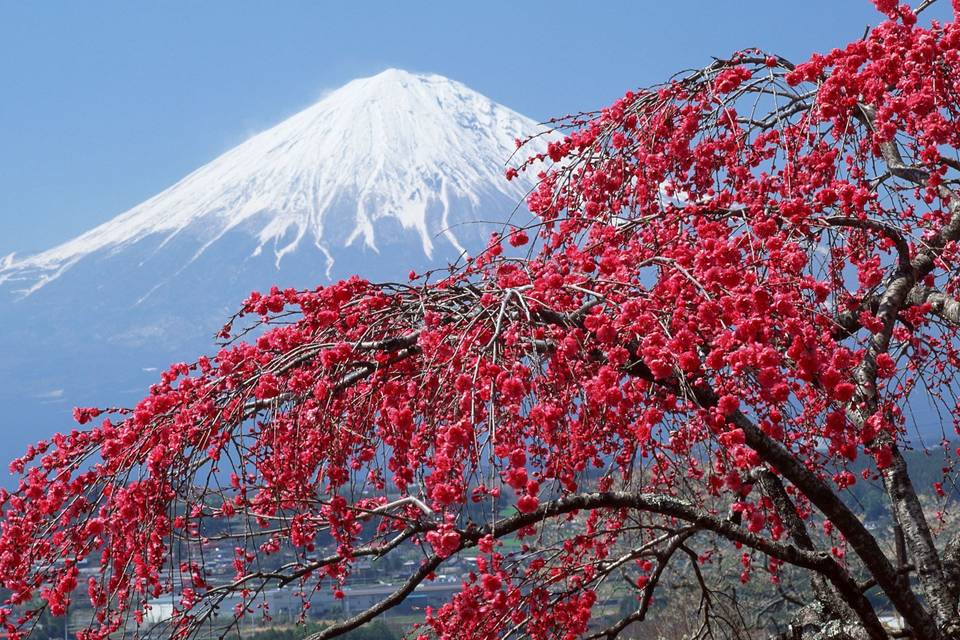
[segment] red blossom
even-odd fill
[[[179,603],[172,626],[182,639],[219,591],[198,563],[217,533],[246,536],[231,557],[237,616],[251,613],[264,566],[280,566],[304,593],[321,588],[341,599],[359,559],[413,546],[419,563],[411,574],[428,581],[450,557],[469,552],[478,564],[448,603],[425,614],[423,633],[443,638],[495,638],[510,631],[533,638],[574,638],[595,631],[598,594],[625,558],[639,560],[634,586],[652,592],[660,563],[646,559],[664,532],[696,525],[697,544],[712,531],[727,542],[704,542],[694,557],[704,566],[721,553],[734,553],[742,581],[766,572],[780,581],[783,563],[811,564],[763,480],[778,479],[803,527],[821,527],[835,560],[858,554],[857,572],[872,567],[849,518],[832,518],[833,492],[856,484],[848,463],[866,453],[865,477],[892,479],[909,419],[905,406],[920,385],[941,403],[950,394],[960,358],[955,302],[960,293],[955,162],[940,153],[960,145],[960,25],[916,26],[910,9],[878,0],[878,10],[896,15],[861,39],[795,66],[767,52],[745,51],[655,89],[631,92],[600,112],[560,120],[547,152],[505,172],[538,171],[540,182],[527,201],[538,223],[492,236],[483,253],[463,266],[381,286],[356,278],[308,290],[279,289],[251,294],[222,336],[236,336],[214,356],[171,366],[131,411],[75,409],[80,429],[35,444],[9,466],[21,479],[15,492],[1,492],[0,579],[9,593],[1,624],[14,638],[30,621],[13,613],[39,598],[57,615],[75,599],[80,562],[93,567],[86,594],[93,612],[87,640],[123,634],[155,599]],[[827,573],[842,585],[859,587],[839,561]],[[885,592],[892,602],[910,584],[898,578]],[[774,94],[791,106],[762,113]],[[623,496],[658,500],[632,507]]]

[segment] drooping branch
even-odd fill
[[[743,431],[747,444],[760,455],[762,459],[791,481],[823,513],[833,522],[844,535],[847,541],[876,578],[878,583],[899,612],[908,620],[912,627],[929,634],[930,639],[939,637],[936,624],[910,589],[907,582],[898,574],[872,535],[860,520],[824,481],[813,473],[789,451],[762,431],[742,412],[736,411],[731,420]],[[693,388],[695,399],[701,407],[708,408],[718,406],[718,396],[703,384]],[[628,373],[653,380],[651,373],[640,361],[635,361]]]
[[[941,637],[937,625],[911,590],[907,581],[899,575],[874,538],[859,519],[824,481],[814,474],[783,447],[764,433],[740,411],[733,417],[734,421],[743,431],[748,445],[800,490],[843,534],[847,542],[876,579],[878,584],[896,608],[914,629],[932,639]]]
[[[871,638],[878,640],[886,639],[886,635],[869,603],[859,590],[856,583],[847,573],[829,554],[802,549],[796,546],[775,542],[761,536],[751,533],[730,521],[708,513],[684,501],[666,496],[615,491],[570,496],[542,505],[536,510],[528,514],[519,514],[482,530],[483,534],[512,532],[545,519],[573,511],[601,508],[627,508],[674,517],[715,533],[728,540],[740,543],[789,564],[812,570],[824,576],[853,607]],[[481,536],[480,531],[471,535],[467,532],[467,539],[475,539]]]
[[[814,550],[814,545],[805,524],[798,514],[796,506],[787,493],[780,478],[766,469],[759,469],[755,474],[761,489],[772,501],[775,511],[783,522],[791,538],[800,549]],[[835,618],[842,619],[850,616],[849,607],[822,576],[814,575],[811,579],[812,587],[818,599]]]
[[[547,520],[575,512],[602,509],[628,509],[675,518],[715,533],[728,540],[742,544],[789,564],[811,570],[825,578],[854,608],[863,626],[874,640],[884,640],[886,635],[869,604],[858,589],[858,585],[829,554],[773,541],[748,531],[731,521],[712,514],[683,500],[662,495],[617,491],[572,495],[542,504],[534,511],[504,518],[480,528],[469,528],[458,532],[462,541],[457,551],[476,547],[484,537],[504,538],[530,526],[541,524]],[[362,612],[311,636],[311,640],[326,640],[346,633],[375,618],[400,603],[446,560],[447,556],[434,555],[430,557],[391,595]],[[686,534],[673,537],[658,567],[658,572],[663,572],[672,553],[696,530],[689,530]],[[620,629],[636,619],[643,619],[631,617]],[[650,596],[654,587],[650,586]]]
[[[345,634],[373,620],[385,612],[401,603],[443,563],[446,558],[435,555],[422,563],[400,587],[387,597],[365,610],[345,620],[336,623],[317,633],[307,636],[306,640],[328,640]]]
[[[615,623],[602,630],[588,636],[585,640],[599,640],[603,638],[613,640],[629,626],[636,622],[642,622],[646,618],[656,590],[664,573],[669,565],[675,553],[683,547],[685,541],[695,534],[695,529],[673,535],[664,549],[657,553],[657,564],[654,571],[644,586],[640,604],[637,610],[625,616]]]

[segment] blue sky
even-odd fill
[[[867,0],[808,0],[800,2],[689,0],[588,3],[576,2],[354,2],[48,2],[0,3],[0,256],[13,251],[27,253],[53,246],[135,205],[246,138],[311,104],[326,90],[388,67],[439,73],[461,81],[496,100],[538,120],[604,105],[628,89],[659,82],[675,71],[701,64],[745,46],[759,46],[797,59],[856,38],[879,16]],[[945,16],[949,3],[942,2],[924,17]]]

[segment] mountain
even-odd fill
[[[184,268],[239,229],[254,242],[250,258],[267,252],[278,269],[283,257],[309,243],[323,255],[324,274],[329,278],[340,254],[380,252],[381,247],[401,245],[431,259],[438,253],[464,251],[458,235],[477,235],[457,225],[473,221],[479,211],[500,200],[515,207],[530,185],[503,180],[505,163],[515,151],[515,141],[537,131],[537,124],[456,82],[437,75],[419,75],[391,68],[373,77],[354,80],[293,117],[239,145],[156,196],[75,239],[47,251],[21,259],[13,253],[0,262],[0,282],[16,293],[30,294],[52,282],[85,258],[128,250],[149,239],[158,240],[160,251],[180,236],[190,236],[196,246]],[[144,284],[163,285],[147,277]]]
[[[496,227],[486,221],[504,222],[514,214],[532,184],[502,177],[518,140],[541,131],[535,122],[448,78],[390,69],[372,77],[354,80],[276,126],[247,140],[148,200],[72,240],[35,255],[0,257],[0,353],[0,401],[8,405],[7,439],[0,446],[0,458],[16,455],[24,444],[70,426],[66,417],[72,405],[132,404],[165,365],[212,350],[212,336],[250,291],[273,285],[311,287],[356,273],[375,280],[405,279],[408,271],[443,266],[481,245]],[[523,153],[543,150],[537,141]]]

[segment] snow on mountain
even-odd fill
[[[180,268],[184,268],[238,228],[255,239],[250,255],[269,254],[277,270],[285,256],[308,244],[321,252],[328,278],[342,248],[362,246],[377,253],[384,235],[395,235],[398,228],[432,261],[441,253],[454,258],[464,250],[461,227],[480,215],[490,219],[510,211],[483,211],[484,205],[520,203],[531,184],[503,179],[505,163],[515,151],[515,141],[540,131],[535,122],[445,77],[390,69],[372,77],[354,80],[283,122],[237,146],[154,197],[70,241],[30,257],[7,256],[0,263],[0,282],[26,296],[51,283],[89,255],[120,252],[151,236],[160,240],[150,251],[160,252],[174,239],[188,233],[199,240]]]

